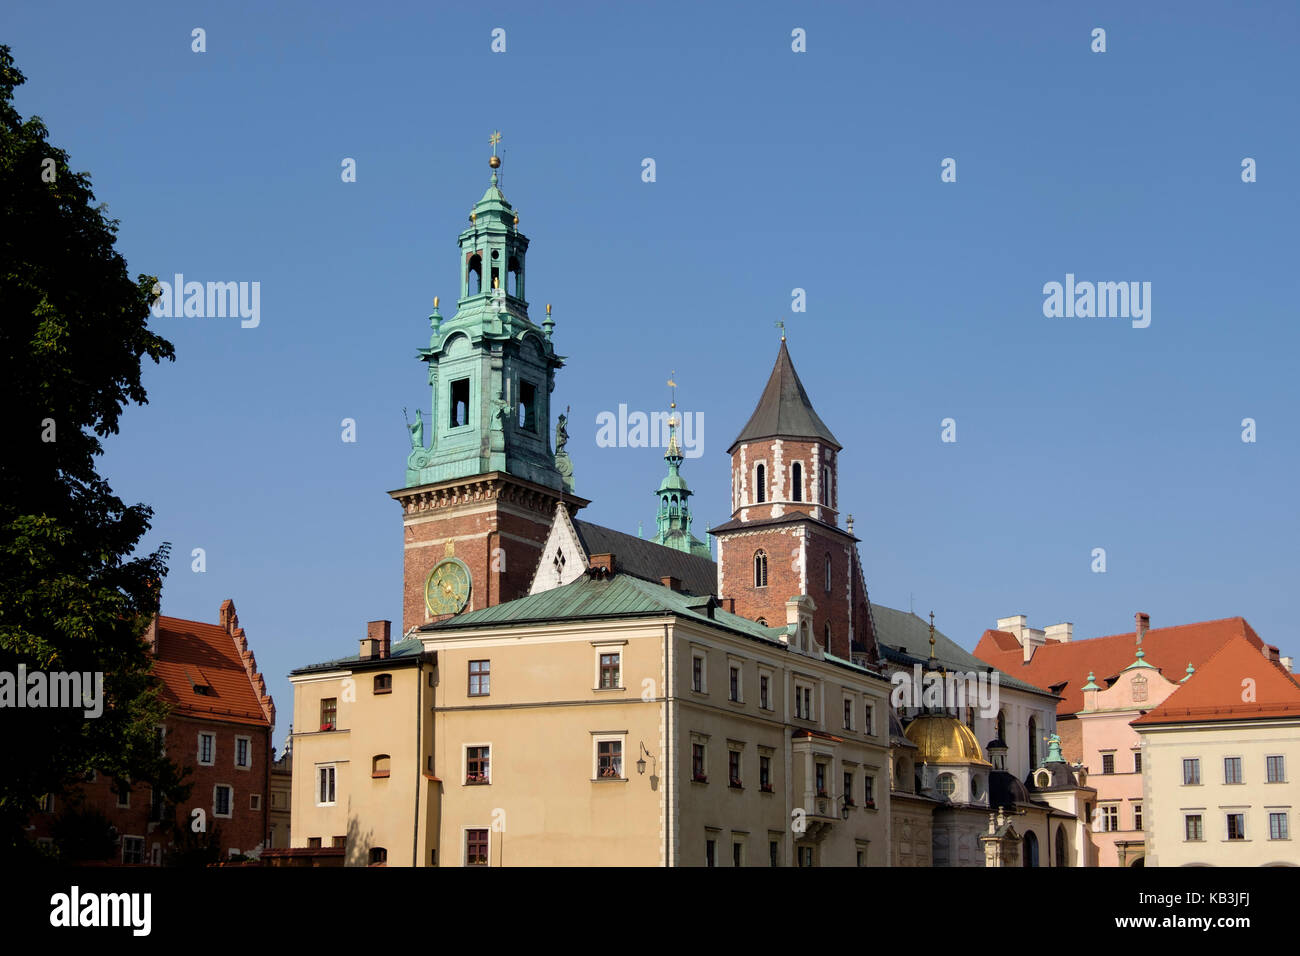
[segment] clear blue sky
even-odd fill
[[[399,509],[386,493],[402,484],[408,442],[400,410],[429,402],[420,348],[433,295],[455,301],[458,233],[487,183],[488,133],[503,130],[503,187],[531,240],[528,287],[535,320],[554,302],[557,348],[569,357],[553,398],[573,407],[570,446],[589,519],[631,531],[652,523],[662,450],[597,448],[595,418],[603,410],[664,408],[669,370],[676,369],[681,407],[705,414],[705,454],[683,470],[696,492],[697,529],[728,518],[727,447],[750,413],[777,353],[776,319],[788,321],[791,354],[819,412],[841,441],[841,505],[854,513],[872,599],[925,614],[968,648],[997,617],[1025,612],[1034,626],[1072,620],[1078,637],[1128,630],[1138,609],[1159,626],[1241,614],[1285,653],[1297,653],[1296,407],[1298,9],[1293,4],[769,4],[406,4],[6,4],[0,30],[29,81],[17,94],[22,114],[39,114],[121,223],[119,246],[133,272],[261,283],[261,327],[243,330],[236,319],[154,319],[179,359],[145,374],[152,404],[128,412],[101,465],[119,495],[156,508],[149,544],[174,542],[164,613],[214,622],[221,600],[233,597],[279,708],[278,743],[292,718],[289,669],[355,651],[367,619],[400,619],[402,538]],[[1043,284],[1077,278],[1152,282],[1152,321],[1043,317]],[[942,158],[957,159],[958,182],[940,183]],[[340,182],[342,158],[357,159],[358,182]],[[942,418],[957,420],[957,443],[940,443]],[[1241,182],[1242,158],[1258,161],[1258,183]],[[1107,549],[1107,573],[1090,571],[1092,548]],[[807,313],[790,313],[794,287],[807,289]],[[1241,442],[1242,418],[1257,419],[1258,442]],[[1089,51],[1095,26],[1107,29],[1107,53]],[[342,418],[357,420],[358,442],[340,441]],[[192,28],[206,29],[207,53],[191,53]],[[791,52],[792,28],[807,30],[807,53]],[[642,158],[657,160],[657,183],[641,182]],[[206,574],[189,570],[193,548],[207,550]],[[494,27],[506,29],[507,52],[489,51]]]

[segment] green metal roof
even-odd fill
[[[418,656],[423,650],[423,643],[417,638],[412,637],[392,644],[389,658],[362,660],[358,654],[332,660],[299,668],[291,671],[291,675],[350,668],[360,664],[380,666],[386,661],[400,661]]]

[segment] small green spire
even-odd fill
[[[1088,682],[1081,689],[1085,691],[1098,691],[1102,689],[1095,683],[1095,677],[1094,673],[1090,671],[1088,675]]]
[[[668,466],[668,472],[655,493],[659,500],[656,533],[651,540],[657,543],[706,558],[712,557],[709,545],[694,537],[691,531],[692,519],[690,513],[689,498],[692,493],[685,480],[680,474],[680,467],[684,458],[677,440],[676,430],[679,422],[676,411],[675,392],[676,384],[671,376],[667,383],[672,390],[671,411],[668,421],[669,435],[664,458]]]
[[[1186,682],[1195,673],[1195,669],[1190,661],[1189,662],[1186,669],[1186,676],[1180,680],[1180,684]]]

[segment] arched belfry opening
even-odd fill
[[[467,262],[466,286],[468,295],[475,295],[479,293],[482,287],[483,269],[482,256],[477,253],[470,255]]]

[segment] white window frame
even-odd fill
[[[127,834],[124,834],[121,839],[121,861],[123,865],[127,865],[125,858],[125,853],[128,840],[135,840],[139,842],[140,848],[140,857],[139,864],[148,863],[147,848],[144,836]]]
[[[121,809],[129,809],[131,805],[131,792],[128,784],[124,789],[116,794],[116,808]]]
[[[1265,783],[1286,783],[1286,759],[1284,754],[1270,754],[1265,756]],[[1269,760],[1276,760],[1280,761],[1280,767],[1281,775],[1279,779],[1275,780],[1268,779]]]
[[[815,698],[815,688],[812,682],[801,678],[795,678],[793,682],[795,698],[793,714],[795,718],[812,723],[816,723],[816,717],[812,714]],[[802,709],[802,704],[805,699],[805,691],[808,704],[806,712]]]
[[[843,727],[844,730],[852,732],[856,730],[855,724],[856,710],[855,701],[852,695],[845,693],[842,699],[848,718],[847,726]]]
[[[337,805],[337,765],[333,763],[316,764],[315,785],[315,805],[319,807],[333,806]],[[322,774],[327,771],[331,773],[331,787],[333,799],[327,801],[322,799]]]
[[[760,710],[764,710],[771,712],[775,710],[775,691],[776,685],[774,672],[769,669],[761,666],[757,670],[759,682],[758,706]],[[765,706],[762,701],[762,694],[761,690],[763,677],[767,679],[767,702]]]
[[[863,735],[871,737],[876,736],[875,719],[875,702],[869,699],[865,701]]]
[[[262,794],[258,793],[252,793],[250,796],[250,812],[261,812],[263,808],[262,799]],[[254,802],[256,802],[257,806],[253,806]]]
[[[217,753],[217,745],[216,734],[213,732],[199,732],[197,736],[197,761],[200,766],[214,766],[216,761]],[[212,744],[210,754],[210,759],[206,761],[202,760],[203,748],[203,740],[204,736],[212,738]]]
[[[744,675],[744,663],[742,659],[729,657],[727,661],[728,668],[727,677],[727,685],[728,701],[743,704],[745,700]],[[736,697],[733,699],[730,694],[730,679],[732,667],[737,671]]]
[[[1290,813],[1289,810],[1276,808],[1266,808],[1266,813],[1268,817],[1268,841],[1278,842],[1291,841]],[[1273,816],[1281,816],[1283,819],[1283,826],[1286,834],[1278,838],[1273,836]]]
[[[626,690],[624,663],[623,659],[624,655],[623,649],[627,642],[624,640],[611,642],[592,642],[594,671],[593,690],[598,691]],[[613,687],[603,687],[601,683],[601,656],[610,654],[616,654],[618,658],[618,684]]]
[[[235,769],[250,771],[252,767],[252,740],[251,736],[237,735],[234,739],[233,757]],[[246,748],[247,763],[242,765],[238,763],[240,741],[245,742]]]
[[[691,669],[689,686],[692,692],[704,695],[708,695],[708,655],[706,649],[691,647]],[[700,676],[700,685],[698,689],[694,686],[694,662],[697,658],[701,661]]]
[[[492,785],[496,761],[495,749],[491,741],[481,741],[477,742],[466,742],[461,746],[462,765],[460,781],[462,787]],[[487,773],[488,779],[486,784],[471,784],[467,782],[468,768],[468,751],[471,747],[478,748],[484,747],[488,748],[488,769]]]
[[[217,783],[213,785],[212,802],[212,814],[214,818],[227,819],[232,819],[234,814],[235,798],[235,789],[232,784],[224,783]],[[216,797],[218,790],[223,787],[227,788],[230,792],[228,803],[228,813],[222,814],[217,812],[217,802]]]
[[[750,463],[750,495],[749,506],[767,505],[772,503],[771,486],[771,469],[766,459],[759,459]],[[758,498],[758,489],[760,485],[757,479],[757,470],[760,465],[764,468],[764,480],[762,484],[764,492],[764,500],[760,502]]]
[[[460,846],[461,852],[461,866],[465,867],[469,866],[467,858],[467,838],[468,830],[472,829],[481,830],[486,830],[488,842],[487,847],[487,863],[483,865],[490,867],[491,863],[493,843],[493,829],[491,825],[481,826],[462,826]]]
[[[616,732],[592,732],[592,782],[611,781],[626,781],[628,769],[627,731],[622,731]],[[600,742],[620,742],[620,750],[621,776],[612,778],[601,778],[599,770],[599,746]]]

